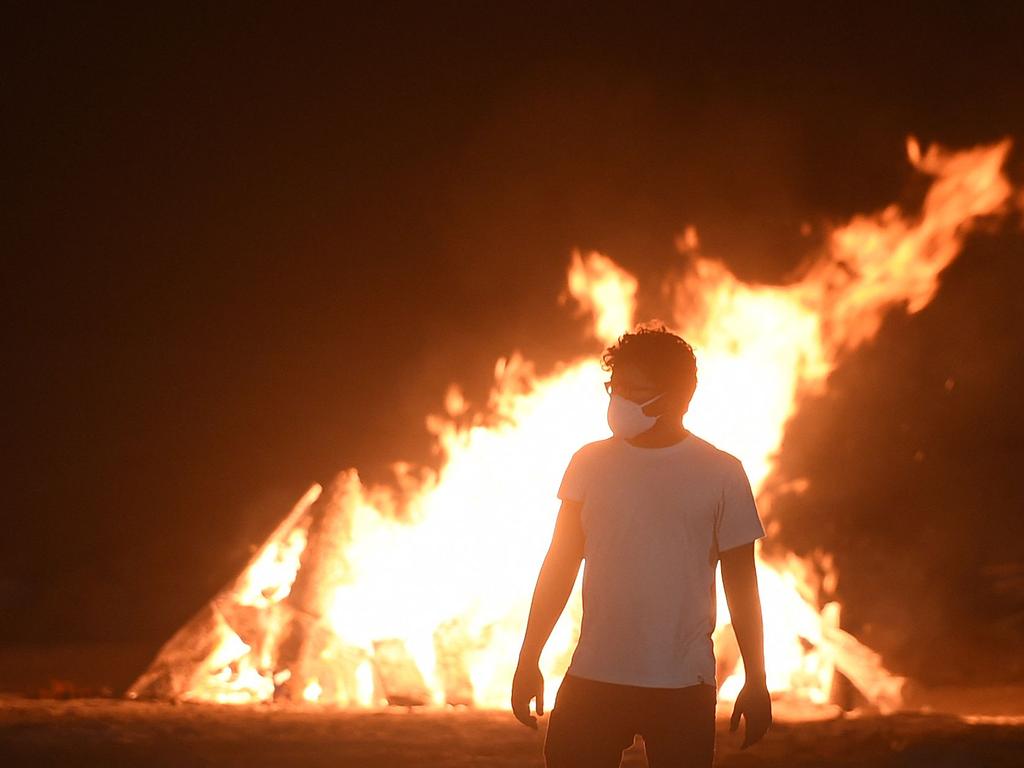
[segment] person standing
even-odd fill
[[[543,752],[547,768],[615,768],[636,734],[643,736],[650,768],[713,765],[717,692],[712,634],[716,623],[715,570],[718,563],[747,679],[732,709],[731,731],[745,719],[744,748],[762,738],[772,723],[771,702],[766,686],[761,611],[754,560],[754,542],[765,535],[747,476],[739,460],[688,431],[682,423],[697,385],[696,359],[689,343],[659,325],[624,334],[603,354],[603,366],[610,371],[608,418],[613,437],[584,445],[571,457],[557,494],[561,502],[551,543],[539,573],[511,694],[513,714],[526,726],[538,728],[529,703],[534,700],[537,716],[544,715],[544,681],[538,665],[541,652],[567,601],[584,560],[583,613],[579,640],[550,716]]]

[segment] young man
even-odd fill
[[[544,749],[547,768],[615,768],[636,734],[643,735],[650,767],[712,766],[715,735],[716,678],[711,634],[715,626],[715,565],[721,561],[723,583],[747,678],[733,710],[731,731],[746,719],[744,747],[761,739],[771,724],[771,705],[765,679],[761,612],[754,561],[754,541],[764,535],[748,480],[739,460],[687,431],[681,423],[696,387],[696,361],[690,345],[659,326],[625,334],[603,354],[604,367],[610,371],[608,421],[614,437],[585,445],[572,456],[557,495],[562,501],[551,544],[538,578],[512,690],[512,709],[518,721],[537,729],[529,704],[535,698],[537,715],[544,713],[544,683],[538,664],[540,653],[567,601],[581,564],[585,560],[582,625],[579,641],[550,718]]]

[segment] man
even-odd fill
[[[567,601],[581,564],[585,559],[582,626],[579,641],[550,718],[544,749],[547,768],[615,768],[636,734],[643,736],[650,767],[713,765],[717,684],[711,635],[715,625],[715,565],[721,560],[722,579],[747,679],[733,709],[731,731],[747,720],[743,748],[761,739],[771,724],[771,704],[765,681],[762,623],[754,560],[754,541],[764,535],[747,477],[739,460],[687,431],[681,424],[696,387],[696,361],[690,344],[661,327],[642,328],[622,336],[603,356],[604,367],[610,371],[608,420],[613,437],[583,446],[570,460],[557,495],[562,501],[551,544],[538,578],[512,690],[512,709],[518,721],[537,729],[529,704],[535,699],[537,716],[544,714],[544,683],[538,664],[541,651]]]

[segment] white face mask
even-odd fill
[[[634,437],[650,429],[657,421],[660,416],[649,416],[643,413],[642,409],[662,396],[660,393],[643,404],[638,404],[619,395],[611,394],[607,414],[608,425],[615,436],[625,439]]]

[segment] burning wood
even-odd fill
[[[555,489],[568,457],[582,443],[602,437],[603,375],[595,359],[576,360],[541,378],[518,356],[499,362],[489,404],[494,420],[459,418],[434,417],[428,422],[446,459],[438,474],[417,478],[397,467],[405,512],[398,516],[396,495],[385,489],[364,487],[353,469],[340,474],[322,495],[315,485],[276,529],[241,574],[173,636],[128,693],[132,697],[231,702],[302,700],[343,705],[460,704],[507,707],[509,685],[528,606],[524,578],[543,557],[556,509]],[[919,215],[909,216],[893,205],[873,216],[859,216],[832,233],[825,253],[788,286],[753,286],[742,283],[717,261],[698,257],[689,272],[666,283],[664,293],[675,302],[674,325],[696,348],[702,377],[686,425],[742,459],[762,502],[787,421],[802,395],[819,389],[844,352],[874,337],[886,312],[897,306],[917,312],[935,295],[938,274],[955,258],[972,226],[1005,214],[1020,200],[1001,171],[1009,143],[954,153],[908,145],[911,162],[933,180]],[[773,692],[820,704],[828,703],[837,671],[872,705],[885,712],[900,707],[903,679],[889,674],[876,654],[839,627],[839,604],[822,605],[806,563],[792,557],[779,563],[760,559],[758,570],[764,608],[768,683]],[[592,316],[596,338],[606,342],[633,323],[637,281],[605,256],[573,256],[568,291]],[[544,674],[559,680],[578,632],[579,610],[570,609],[553,633]],[[740,681],[729,645],[724,599],[719,599],[720,697],[735,696]],[[453,392],[448,403],[463,403]]]
[[[315,681],[319,689],[317,699],[322,693],[322,657],[334,655],[330,653],[335,637],[323,620],[329,607],[328,600],[332,590],[345,576],[344,549],[349,540],[347,506],[358,498],[359,481],[354,471],[341,473],[309,508],[306,514],[309,521],[306,544],[301,554],[298,569],[288,595],[283,602],[288,618],[278,650],[277,668],[288,671],[287,689],[277,698],[295,698],[304,694]]]

